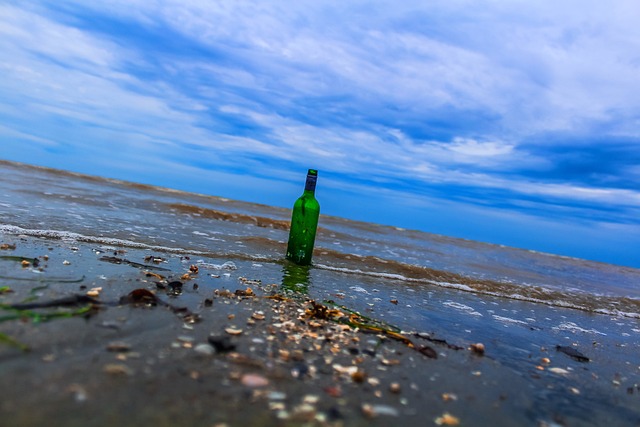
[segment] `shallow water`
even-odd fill
[[[6,232],[161,248],[171,251],[180,251],[276,262],[282,259],[283,245],[287,238],[289,211],[284,209],[63,172],[6,163],[0,163],[0,231]],[[574,307],[586,311],[640,318],[640,270],[430,234],[325,216],[321,217],[314,261],[315,268],[398,280],[415,285],[422,284],[461,289],[476,293],[535,302],[561,307]]]

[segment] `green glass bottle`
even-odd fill
[[[309,169],[306,180],[305,188],[302,196],[297,199],[293,206],[291,224],[286,256],[286,258],[300,265],[308,265],[311,263],[320,209],[319,203],[315,197],[315,191],[317,179],[317,170]]]

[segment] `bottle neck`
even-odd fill
[[[312,194],[316,193],[315,192],[317,180],[317,175],[313,174],[308,174],[306,179],[305,188],[305,190],[304,188],[305,193],[310,192]]]

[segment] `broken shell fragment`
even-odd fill
[[[99,296],[99,295],[103,288],[101,287],[94,287],[87,292],[87,296],[95,297]]]
[[[256,320],[263,320],[265,319],[265,315],[264,312],[260,311],[256,311],[258,312],[254,312],[251,317]]]
[[[243,330],[232,327],[225,328],[225,330],[227,334],[236,336],[237,335],[241,335],[243,332]]]
[[[435,423],[438,425],[452,426],[456,426],[460,424],[460,422],[458,418],[448,413],[444,413],[443,415],[435,419]]]
[[[118,376],[128,376],[133,374],[133,372],[130,368],[125,365],[121,364],[108,364],[104,366],[103,371],[109,375]]]

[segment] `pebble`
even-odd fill
[[[126,352],[130,351],[131,347],[129,344],[121,341],[116,341],[109,343],[107,346],[107,351],[114,352]]]
[[[215,354],[215,350],[213,346],[209,344],[204,343],[200,343],[202,344],[199,344],[194,347],[194,351],[200,354],[208,356],[211,356]]]
[[[569,371],[562,368],[554,367],[552,368],[550,368],[549,371],[554,373],[562,375],[566,375],[569,374]]]
[[[123,364],[108,364],[103,367],[103,371],[109,375],[118,376],[129,376],[133,374],[133,372],[130,368]]]
[[[478,355],[484,355],[485,352],[485,348],[484,344],[480,343],[475,343],[470,346],[470,350],[474,353]]]
[[[266,377],[256,374],[244,374],[241,378],[241,383],[246,386],[251,388],[264,387],[268,385],[270,381]]]
[[[367,418],[373,418],[381,415],[392,416],[399,416],[399,411],[391,406],[379,404],[375,405],[364,403],[361,408],[363,413]]]

